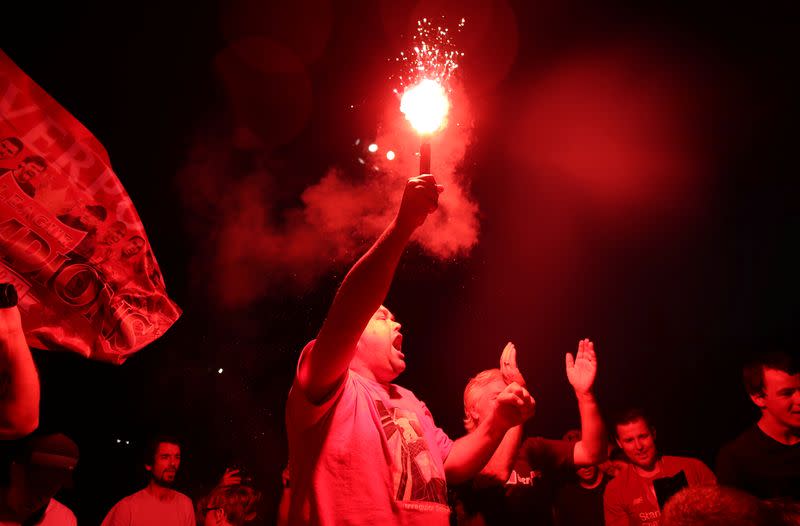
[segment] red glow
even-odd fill
[[[652,216],[654,212],[686,211],[701,192],[705,160],[698,148],[698,133],[708,116],[699,103],[704,98],[703,81],[685,60],[644,51],[640,52],[611,48],[567,60],[529,87],[520,98],[519,119],[509,138],[513,153],[519,161],[538,173],[546,172],[570,185],[606,215],[624,220],[634,213],[644,212]]]

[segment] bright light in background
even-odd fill
[[[390,160],[390,161],[395,159],[395,154],[394,152],[390,150],[391,151],[387,151],[386,156],[387,159]]]
[[[421,134],[433,133],[442,127],[449,110],[450,105],[444,88],[439,82],[429,79],[424,79],[417,84],[407,89],[402,95],[400,108],[416,131]]]
[[[219,373],[217,374],[222,374],[223,372],[223,368],[219,368],[217,372]]]
[[[378,148],[378,145],[374,143],[373,143],[368,146],[368,151],[372,153],[373,153],[377,152]]]

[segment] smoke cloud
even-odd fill
[[[378,151],[369,152],[364,142],[361,157],[364,167],[363,173],[350,173],[341,167],[331,167],[314,183],[295,195],[287,195],[286,178],[271,160],[272,153],[261,139],[263,135],[241,126],[221,136],[207,132],[195,139],[186,165],[178,176],[191,229],[200,248],[194,262],[194,272],[211,284],[213,297],[225,307],[242,307],[273,293],[305,289],[326,272],[346,269],[388,225],[398,210],[406,179],[418,173],[419,137],[414,134],[395,105],[386,110],[376,140]],[[464,96],[456,89],[452,95],[453,109],[447,127],[432,138],[432,172],[445,191],[440,197],[440,207],[416,233],[413,239],[431,256],[442,259],[465,256],[478,241],[478,205],[470,198],[468,182],[459,169],[469,143],[472,127]],[[386,158],[388,150],[394,153],[393,159]]]

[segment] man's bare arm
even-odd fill
[[[444,464],[447,481],[451,484],[456,484],[472,479],[485,466],[510,428],[520,425],[532,415],[534,406],[533,400],[527,390],[515,383],[511,383],[501,392],[496,401],[494,410],[490,417],[480,423],[475,430],[454,442],[451,450]]]
[[[596,375],[597,365],[593,344],[590,340],[586,339],[579,342],[578,350],[575,357],[567,352],[566,359],[566,368],[568,378],[575,391],[581,420],[582,439],[575,444],[573,455],[574,464],[578,466],[593,465],[598,464],[607,458],[607,441],[605,427],[593,393],[593,386]]]
[[[488,462],[480,472],[479,477],[483,482],[503,484],[508,480],[516,458],[522,440],[523,430],[522,425],[517,425],[508,430]],[[501,354],[500,363],[500,370],[506,384],[516,383],[522,387],[526,387],[526,382],[517,365],[516,348],[512,342],[508,342]]]
[[[38,374],[23,332],[19,311],[16,305],[16,293],[12,285],[0,284],[0,338],[0,439],[15,439],[28,435],[38,427],[40,391]]]
[[[389,289],[395,270],[403,251],[415,229],[422,224],[427,216],[436,209],[442,187],[436,184],[432,176],[426,175],[408,179],[398,215],[373,245],[349,271],[337,293],[313,348],[301,358],[298,370],[298,382],[309,400],[319,403],[327,398],[342,379],[354,355],[359,338],[370,318],[382,303]]]

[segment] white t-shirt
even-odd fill
[[[111,509],[103,521],[101,526],[195,526],[194,509],[190,498],[176,491],[170,490],[170,498],[163,500],[157,498],[145,489],[122,499]]]
[[[75,515],[65,506],[54,499],[51,499],[44,513],[42,520],[36,523],[36,526],[77,526],[77,521]],[[8,522],[0,521],[0,526],[20,526],[19,522]]]

